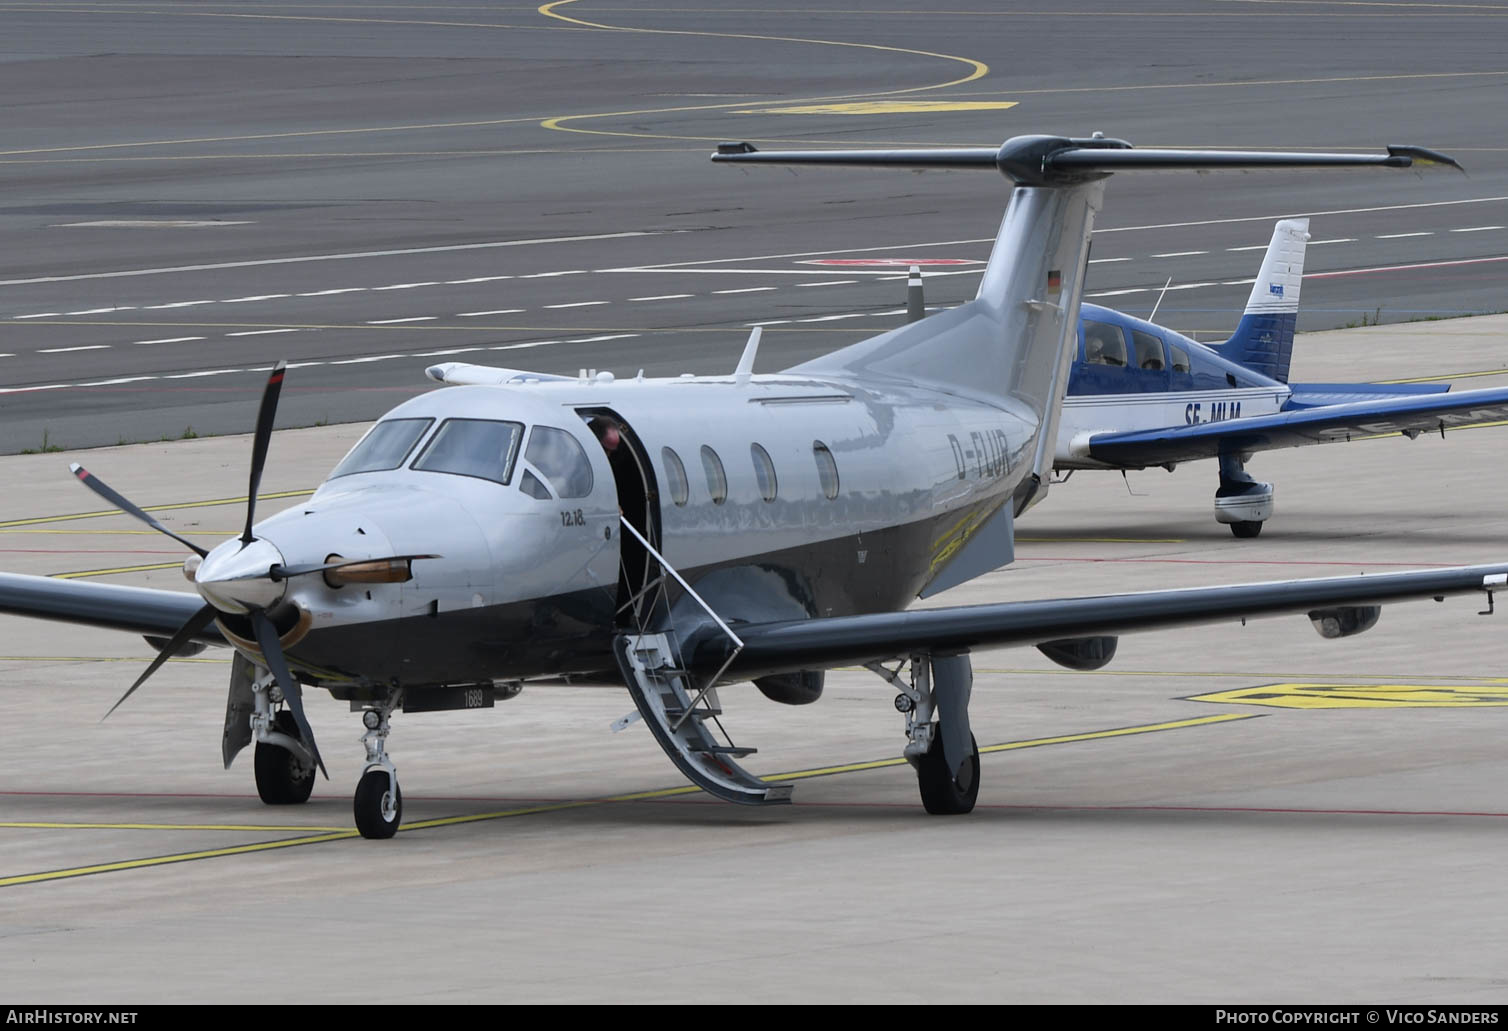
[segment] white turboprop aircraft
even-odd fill
[[[934,814],[971,811],[979,789],[979,756],[969,728],[970,648],[1028,643],[1075,669],[1102,666],[1121,632],[1290,612],[1304,612],[1327,638],[1367,630],[1387,600],[1489,591],[1508,581],[1508,564],[900,612],[919,592],[933,593],[1011,561],[1014,517],[1045,493],[1074,343],[1090,232],[1110,172],[1146,169],[1454,164],[1441,154],[1400,146],[1378,155],[1136,150],[1120,140],[1029,136],[983,150],[761,154],[746,145],[724,145],[713,160],[995,168],[1015,185],[975,301],[776,374],[753,374],[757,333],[731,376],[618,380],[607,374],[566,378],[457,365],[434,367],[432,377],[459,385],[411,399],[379,420],[309,499],[257,524],[253,512],[285,367],[273,368],[256,421],[245,532],[205,553],[76,465],[75,475],[98,494],[194,551],[184,566],[197,594],[0,574],[0,611],[143,633],[161,649],[126,697],[170,657],[209,643],[234,647],[223,747],[225,764],[254,739],[258,794],[272,805],[306,801],[321,759],[301,698],[307,684],[363,709],[367,761],[354,796],[355,823],[365,837],[390,838],[401,822],[402,795],[385,746],[392,712],[488,707],[527,679],[591,674],[621,679],[657,740],[689,779],[720,798],[757,805],[788,801],[792,788],[754,778],[734,761],[749,751],[721,739],[717,687],[749,678],[777,702],[815,701],[825,668],[862,662],[895,687],[924,806]]]

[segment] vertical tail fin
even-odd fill
[[[1266,377],[1285,383],[1288,379],[1299,303],[1308,231],[1308,218],[1278,221],[1241,320],[1234,334],[1216,349],[1224,356]]]

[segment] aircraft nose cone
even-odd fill
[[[244,546],[237,540],[227,541],[211,551],[194,572],[193,577],[196,587],[209,603],[223,611],[244,613],[253,608],[263,609],[273,606],[283,599],[287,589],[287,580],[274,580],[270,574],[273,567],[284,565],[283,556],[275,545],[263,538]]]

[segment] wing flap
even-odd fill
[[[1251,452],[1342,441],[1396,432],[1414,434],[1508,420],[1508,387],[1488,389],[1361,401],[1161,429],[1093,435],[1088,442],[1089,457],[1114,465],[1134,468],[1209,458],[1232,452]]]
[[[822,669],[925,652],[963,651],[987,646],[1028,645],[1066,638],[1105,636],[1215,622],[1477,592],[1503,584],[1508,575],[1508,563],[1316,579],[1191,588],[1075,598],[1015,602],[890,613],[737,625],[744,646],[726,672],[731,677],[743,678],[804,669]],[[728,640],[717,632],[696,635],[687,645],[697,669],[715,670],[728,657]]]

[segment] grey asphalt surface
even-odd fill
[[[1019,131],[1105,132],[1145,145],[1364,147],[1406,140],[1456,153],[1472,175],[1117,177],[1101,220],[1090,292],[1140,289],[1105,302],[1145,313],[1163,286],[1250,277],[1277,216],[1314,216],[1303,327],[1501,309],[1507,216],[1502,10],[1169,2],[1135,13],[1072,2],[1053,14],[1004,15],[981,3],[925,15],[900,2],[828,11],[563,5],[556,14],[657,33],[570,26],[524,5],[5,5],[0,11],[0,187],[0,451],[246,429],[264,376],[246,371],[285,356],[295,363],[279,424],[368,419],[419,389],[424,365],[444,360],[657,373],[731,368],[751,322],[794,319],[765,329],[764,368],[847,342],[899,319],[903,282],[806,260],[855,257],[983,259],[1004,198],[991,176],[725,170],[705,163],[712,142],[992,144]],[[246,759],[220,770],[225,655],[173,661],[106,724],[98,719],[151,656],[137,639],[23,620],[0,620],[0,998],[69,1002],[882,1002],[1505,1003],[1503,636],[1475,599],[1390,606],[1377,630],[1350,641],[1324,642],[1299,618],[1126,638],[1108,670],[1071,674],[1029,650],[980,653],[972,714],[985,757],[980,807],[969,819],[937,820],[921,813],[888,688],[864,672],[835,672],[821,704],[797,710],[727,691],[728,721],[760,774],[802,770],[793,807],[752,811],[691,796],[642,728],[606,730],[630,705],[620,690],[531,688],[492,712],[397,717],[390,747],[404,779],[406,830],[385,845],[351,838],[350,794],[361,764],[356,718],[329,698],[309,700],[333,778],[294,812],[259,805]],[[936,600],[953,604],[1502,560],[1508,528],[1501,427],[1408,442],[1392,438],[1260,456],[1252,471],[1277,483],[1277,515],[1260,539],[1237,542],[1210,517],[1213,467],[1071,479],[1022,521],[1017,564]],[[100,506],[65,475],[75,457],[132,497],[207,545],[238,530],[245,482],[245,436],[0,459],[8,493],[0,534],[4,569],[182,588],[178,547],[121,517],[73,518]],[[1294,378],[1318,381],[1462,374],[1470,387],[1504,383],[1506,318],[1303,335]],[[364,428],[354,423],[277,434],[263,491],[311,490]],[[817,115],[735,113],[910,88],[895,99],[1018,102],[1009,110]],[[1170,290],[1160,320],[1214,335],[1234,324],[1246,286]],[[962,61],[748,36],[823,38],[967,56],[990,66],[979,80]],[[932,304],[962,301],[975,282],[967,273],[929,281]],[[143,220],[221,223],[174,227],[70,225]]]
[[[808,263],[857,258],[982,260],[1004,204],[1003,182],[986,174],[716,168],[705,157],[719,139],[751,139],[760,146],[991,145],[1019,132],[1110,133],[1142,145],[1346,149],[1415,142],[1456,154],[1471,174],[1122,175],[1112,184],[1096,241],[1090,295],[1145,315],[1170,277],[1159,320],[1210,339],[1232,329],[1275,217],[1314,215],[1303,329],[1502,310],[1508,254],[1508,149],[1502,146],[1504,11],[1488,7],[1168,2],[1112,14],[1085,0],[1020,14],[980,2],[928,14],[895,0],[849,8],[592,5],[231,4],[191,8],[123,1],[74,8],[16,2],[0,10],[0,240],[0,451],[86,446],[247,429],[257,369],[280,357],[297,363],[282,415],[287,426],[370,418],[427,385],[422,368],[441,359],[569,372],[585,367],[659,374],[730,367],[752,322],[766,322],[763,367],[779,367],[895,324],[905,300],[898,269]],[[933,266],[928,303],[954,305],[972,294],[977,266]],[[790,114],[818,103],[940,103],[955,109]]]
[[[310,691],[306,704],[330,771],[306,806],[272,809],[258,803],[246,754],[225,772],[218,755],[228,661],[223,651],[171,662],[105,723],[99,719],[151,657],[138,638],[7,617],[0,633],[0,999],[67,1003],[862,1002],[1505,1004],[1508,900],[1499,860],[1508,826],[1503,611],[1467,597],[1387,606],[1376,629],[1347,641],[1323,641],[1301,616],[1123,637],[1112,665],[1093,674],[1060,670],[1031,648],[977,652],[971,717],[983,754],[980,805],[968,818],[930,818],[921,809],[890,687],[864,671],[834,671],[817,705],[778,707],[746,687],[723,689],[724,722],[759,775],[799,774],[792,806],[755,811],[691,793],[641,725],[608,730],[632,706],[622,689],[533,685],[492,711],[396,716],[389,746],[404,786],[405,828],[388,843],[355,839],[349,798],[362,764],[358,719],[345,705]],[[1277,514],[1259,539],[1238,542],[1210,515],[1216,472],[1208,462],[1120,477],[1078,473],[1020,521],[1016,564],[926,603],[958,604],[1501,561],[1508,532],[1508,483],[1500,474],[1504,427],[1266,453],[1251,468],[1277,485]],[[4,569],[182,589],[180,547],[123,516],[107,516],[57,469],[76,456],[204,545],[238,531],[245,483],[246,436],[0,458],[0,477],[14,485],[0,535]],[[1359,361],[1404,378],[1427,364],[1402,325],[1302,336],[1298,372],[1320,381]],[[264,513],[313,487],[364,427],[353,425],[280,432],[271,443]],[[1446,343],[1469,364],[1499,353],[1508,315],[1441,324]]]

